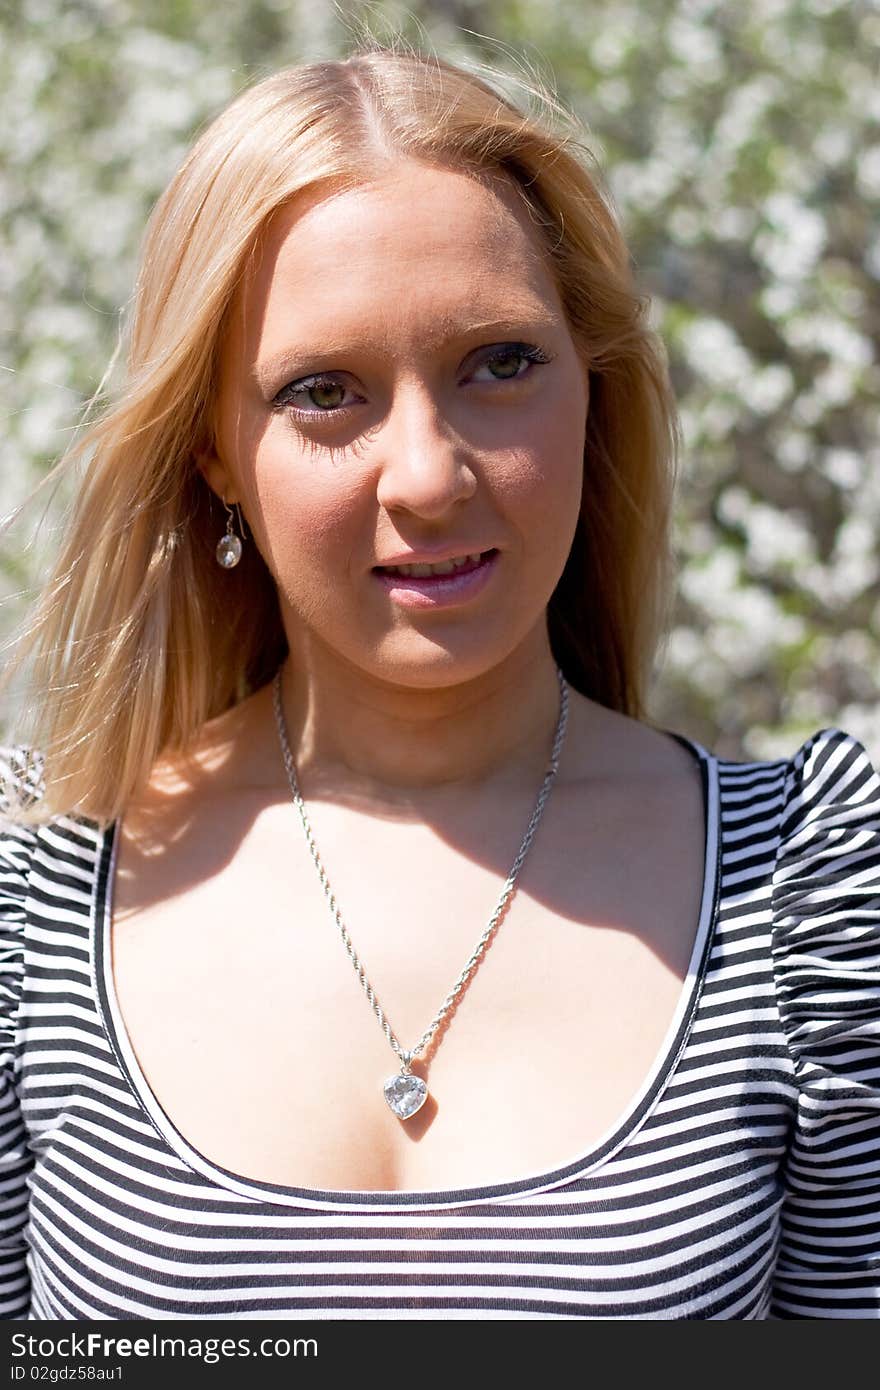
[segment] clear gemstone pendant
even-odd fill
[[[233,533],[223,535],[216,547],[216,557],[219,564],[224,568],[233,568],[239,563],[242,553],[242,543],[239,537]]]
[[[410,1072],[402,1071],[387,1080],[384,1085],[384,1093],[386,1101],[393,1113],[399,1118],[404,1120],[409,1118],[419,1110],[427,1098],[427,1086],[424,1080]]]

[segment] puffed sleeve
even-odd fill
[[[29,868],[35,837],[34,831],[9,821],[10,787],[21,788],[23,776],[22,760],[17,750],[0,749],[0,1320],[27,1319],[30,1301],[30,1283],[27,1265],[28,1178],[32,1162],[19,1106],[15,1065],[16,1020],[23,974],[25,906]]]
[[[863,745],[840,729],[822,729],[801,746],[788,767],[780,841],[773,881],[774,965],[780,1013],[797,1074],[798,1093],[796,1124],[787,1164],[780,1247],[776,1263],[771,1316],[777,1318],[880,1318],[880,780]]]

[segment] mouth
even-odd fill
[[[491,556],[498,552],[493,549],[472,553],[433,564],[421,563],[381,566],[375,566],[373,572],[380,575],[392,577],[426,579],[445,577],[454,574],[462,574],[477,570]]]
[[[432,609],[458,606],[476,598],[491,581],[496,570],[500,555],[499,549],[493,548],[486,551],[473,553],[434,564],[411,564],[374,567],[372,573],[391,601],[400,606],[417,609]]]

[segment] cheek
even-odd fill
[[[254,474],[255,530],[270,569],[286,587],[313,579],[319,572],[338,571],[341,565],[353,554],[359,536],[362,544],[365,504],[346,461],[303,455],[289,444],[267,441],[259,453]]]
[[[586,410],[573,409],[569,402],[567,407],[555,410],[541,409],[527,419],[520,419],[516,446],[505,451],[502,469],[504,476],[503,488],[510,505],[527,516],[529,528],[543,533],[567,526],[566,518],[572,513],[572,529],[580,505],[583,477]]]
[[[229,391],[220,420],[219,436],[223,455],[232,464],[235,481],[240,488],[249,528],[271,572],[278,578],[288,572],[296,556],[318,557],[345,544],[358,503],[358,476],[350,458],[309,446],[280,413],[267,414],[266,410]]]
[[[307,466],[297,470],[290,468],[258,477],[257,488],[261,526],[271,558],[268,562],[280,577],[295,581],[298,563],[307,562],[304,580],[321,571],[331,570],[338,574],[341,560],[349,560],[363,531],[363,509],[353,489],[341,486],[335,477],[327,477],[327,466]]]

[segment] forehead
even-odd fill
[[[561,318],[562,308],[543,240],[516,188],[502,175],[484,177],[401,159],[363,185],[342,190],[313,190],[272,216],[263,234],[257,259],[242,287],[238,307],[239,327],[261,353],[283,346],[284,338],[337,339],[348,331],[361,336],[368,323],[374,336],[404,341],[408,333],[440,337],[503,317]]]

